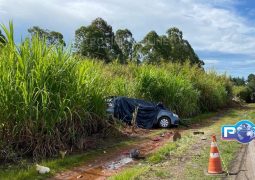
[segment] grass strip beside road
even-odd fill
[[[113,152],[121,148],[132,145],[133,144],[137,142],[133,140],[128,139],[130,140],[120,140],[120,142],[117,141],[112,143],[111,147],[99,148],[95,150],[90,150],[87,152],[79,154],[68,155],[63,159],[59,157],[60,158],[50,159],[44,160],[38,163],[48,167],[51,169],[50,173],[41,175],[42,174],[38,174],[35,168],[35,164],[33,163],[28,163],[24,161],[24,162],[18,165],[11,165],[7,168],[5,167],[1,167],[0,172],[0,179],[7,180],[30,180],[28,179],[38,180],[45,179],[53,176],[57,173],[64,170],[79,166],[94,159],[103,154],[104,151],[111,152]]]
[[[111,180],[146,179],[159,179],[163,178],[180,179],[215,179],[215,177],[209,176],[205,176],[205,172],[207,169],[209,156],[210,146],[210,134],[216,134],[218,138],[218,143],[221,155],[224,162],[223,164],[224,170],[228,170],[237,152],[240,148],[241,144],[235,141],[222,141],[220,138],[221,126],[229,124],[234,124],[243,119],[249,119],[254,123],[255,105],[250,105],[243,109],[233,109],[222,115],[211,118],[211,116],[206,115],[202,115],[201,118],[199,116],[194,119],[192,119],[193,123],[200,123],[201,127],[198,131],[203,131],[207,137],[207,141],[200,146],[198,144],[202,142],[201,139],[196,137],[192,135],[192,129],[185,131],[182,135],[182,140],[175,142],[170,142],[163,146],[156,152],[147,158],[147,160],[134,167],[125,170],[112,177]],[[193,151],[197,151],[197,155],[193,155],[192,158],[186,158],[183,163],[179,162],[181,158],[185,157],[188,153],[192,153],[192,149],[195,145],[199,148]],[[182,167],[177,167],[181,164]],[[132,173],[133,170],[136,173]]]
[[[50,173],[41,175],[37,173],[35,167],[35,163],[31,163],[24,159],[20,164],[14,165],[0,166],[0,180],[31,180],[29,179],[38,180],[45,179],[54,176],[56,173],[76,167],[88,162],[101,156],[106,150],[107,154],[116,152],[120,149],[124,149],[134,145],[141,142],[141,139],[137,138],[120,138],[116,137],[116,138],[107,139],[103,140],[103,144],[99,143],[99,148],[89,150],[86,152],[78,154],[74,154],[68,155],[63,159],[59,157],[52,159],[48,159],[38,162],[38,164],[49,167],[51,169]],[[166,130],[160,128],[159,130],[150,132],[145,138],[149,138],[161,134]]]
[[[130,168],[126,168],[116,175],[109,179],[123,180],[130,179],[144,179],[148,177],[152,178],[176,178],[172,168],[178,164],[178,158],[190,151],[190,147],[198,142],[201,138],[195,138],[192,134],[193,129],[182,131],[182,136],[181,140],[174,142],[170,142],[159,148],[156,152],[152,154],[144,161],[142,161],[137,165]],[[110,147],[107,148],[103,147],[99,149],[90,151],[80,154],[67,156],[63,159],[59,158],[45,160],[39,163],[51,168],[50,174],[44,175],[40,175],[36,172],[34,164],[24,162],[23,164],[9,167],[0,167],[0,175],[1,179],[6,180],[10,179],[15,180],[26,179],[45,179],[52,176],[61,171],[76,167],[92,160],[101,155],[103,151],[112,152],[120,148],[130,147],[140,140],[129,139],[112,142]],[[203,131],[209,135],[215,132],[219,138],[220,132],[220,127],[225,124],[233,124],[242,119],[248,119],[254,122],[255,110],[255,105],[249,105],[247,109],[241,109],[231,110],[223,116],[218,117],[216,113],[203,114],[189,120],[194,124],[200,124],[199,131]],[[200,152],[200,156],[194,156],[194,158],[187,160],[188,162],[185,166],[185,171],[183,172],[183,178],[188,177],[192,179],[204,178],[204,171],[207,167],[209,155],[210,144],[207,145],[201,148]],[[239,148],[240,144],[236,142],[222,141],[218,138],[218,141],[222,157],[225,162],[228,168],[236,152]],[[162,133],[165,130],[157,130],[149,134],[148,138]],[[167,162],[167,168],[161,166],[161,164]],[[216,117],[217,120],[212,124],[212,119]],[[208,135],[208,140],[210,141],[209,137]]]
[[[185,176],[190,178],[187,179],[214,179],[217,177],[213,176],[205,176],[204,170],[205,171],[206,171],[209,157],[210,146],[206,147],[204,147],[201,152],[201,157],[199,158],[193,158],[191,162],[187,167],[185,172]],[[222,125],[232,124],[232,125],[237,123],[238,121],[246,119],[251,121],[251,122],[255,123],[255,115],[254,117],[255,112],[254,105],[249,105],[247,110],[233,110],[226,116],[220,119],[220,122],[218,122],[213,126],[208,129],[211,131],[216,130],[215,132],[218,136],[216,137],[220,137],[220,130]],[[237,152],[239,151],[242,145],[242,144],[235,141],[224,141],[219,138],[218,139],[218,144],[223,164],[222,164],[225,171],[229,171],[231,164],[235,157]]]

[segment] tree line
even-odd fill
[[[236,91],[235,95],[237,96],[248,103],[254,103],[255,101],[255,75],[253,74],[249,74],[246,81],[242,76],[242,78],[238,77],[232,77],[230,78],[233,83],[236,87],[237,90]]]
[[[177,62],[181,63],[188,61],[192,64],[196,64],[201,67],[204,63],[197,55],[188,41],[184,39],[182,31],[175,27],[168,29],[164,35],[159,35],[154,31],[150,31],[141,41],[137,42],[134,38],[132,32],[128,29],[119,29],[115,32],[113,31],[112,26],[107,23],[103,18],[97,18],[86,26],[82,26],[75,31],[75,41],[73,45],[75,54],[85,57],[99,60],[108,63],[117,60],[123,64],[133,61],[141,63],[157,64],[161,62]],[[59,32],[43,29],[37,26],[27,29],[31,37],[36,35],[45,40],[50,45],[57,45],[66,46],[63,35]],[[0,32],[1,41],[4,42],[4,37]]]

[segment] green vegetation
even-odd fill
[[[46,159],[39,162],[39,164],[43,164],[45,166],[49,167],[51,170],[49,174],[38,174],[38,173],[35,168],[35,164],[24,160],[18,165],[11,165],[7,168],[3,166],[2,168],[0,165],[0,175],[1,179],[8,180],[24,180],[31,179],[36,180],[45,179],[51,177],[58,172],[72,168],[81,165],[85,162],[92,161],[97,157],[101,155],[102,155],[104,150],[113,155],[115,151],[133,144],[135,144],[137,139],[125,139],[125,141],[120,139],[116,139],[109,141],[103,143],[106,143],[101,145],[105,148],[99,148],[95,150],[89,150],[89,151],[78,154],[74,154],[70,156],[68,155],[64,157],[66,158],[61,158],[59,155],[56,159],[56,157],[53,159]]]
[[[83,163],[88,163],[90,160],[91,162],[97,157],[103,155],[105,150],[109,156],[113,155],[121,149],[126,149],[132,147],[137,144],[141,143],[140,139],[136,138],[131,138],[123,137],[125,138],[118,137],[114,138],[108,138],[107,140],[103,139],[97,141],[100,141],[100,146],[95,149],[91,149],[85,152],[77,154],[66,155],[65,158],[61,158],[60,155],[54,158],[46,159],[36,163],[46,166],[50,168],[51,170],[49,174],[38,174],[35,168],[35,164],[26,159],[22,160],[19,164],[15,165],[14,164],[8,165],[7,169],[5,165],[0,166],[0,177],[5,180],[21,180],[32,179],[36,180],[43,179],[50,177],[61,171],[67,170],[80,165],[83,165]],[[150,138],[161,134],[165,132],[162,128],[156,131],[149,134],[146,137]],[[139,172],[144,172],[143,170]]]
[[[24,166],[20,165],[21,166],[12,166],[7,169],[3,170],[0,171],[0,176],[2,179],[13,180],[20,180],[35,179],[33,180],[45,179],[52,176],[57,172],[65,170],[74,166],[77,166],[82,164],[82,162],[91,160],[101,153],[100,151],[95,151],[92,153],[85,153],[77,155],[73,155],[65,158],[64,159],[58,158],[47,160],[40,162],[41,163],[51,169],[51,172],[48,174],[38,174],[38,173],[35,168],[35,165],[30,163],[24,162]]]
[[[206,169],[207,171],[210,148],[210,134],[216,134],[219,138],[222,124],[235,124],[240,119],[248,119],[255,123],[254,114],[254,105],[250,105],[246,108],[242,109],[234,109],[230,111],[213,123],[211,117],[216,115],[213,113],[208,113],[203,115],[199,115],[192,119],[193,123],[200,123],[201,125],[200,131],[204,132],[208,140],[202,142],[200,136],[191,135],[193,130],[186,130],[182,135],[182,139],[175,142],[167,143],[149,156],[146,160],[135,166],[122,171],[111,178],[112,180],[119,179],[123,180],[134,179],[156,179],[160,177],[164,178],[173,179],[217,179],[217,176],[205,176]],[[222,159],[224,160],[223,168],[226,172],[231,167],[231,163],[237,152],[240,148],[241,144],[235,141],[224,141],[217,137],[218,144]]]
[[[200,158],[193,158],[190,165],[186,168],[184,176],[195,177],[192,179],[214,179],[217,177],[213,176],[207,176],[205,177],[204,173],[204,169],[208,168],[207,167],[208,160],[209,156],[208,152],[210,151],[210,146],[209,146],[202,149],[200,154]],[[253,122],[255,122],[254,115],[253,117],[254,111],[253,109],[248,109],[249,108],[254,108],[254,105],[249,105],[246,111],[244,110],[240,111],[234,110],[230,111],[228,115],[222,118],[221,117],[221,121],[212,126],[209,130],[213,130],[217,129],[216,134],[220,136],[220,129],[223,124],[234,124],[239,120],[244,119],[248,119],[252,121]],[[237,152],[240,148],[241,144],[235,141],[223,141],[218,138],[218,144],[221,155],[222,160],[224,161],[223,167],[225,171],[229,170],[230,166],[231,168],[231,163],[235,156]],[[194,166],[196,167],[198,168],[194,168]]]
[[[120,49],[123,56],[122,58],[126,61],[132,61],[133,57],[133,48],[135,41],[131,32],[127,29],[120,29],[116,31],[116,35],[115,38],[116,42]]]
[[[171,73],[170,66],[168,70],[163,68],[158,70],[159,67],[147,66],[139,69],[136,82],[137,82],[137,90],[138,94],[142,97],[156,102],[161,101],[166,105],[170,107],[179,114],[187,116],[190,113],[196,112],[198,108],[199,93],[197,89],[194,88],[191,81],[190,81],[182,75],[178,75],[174,73]]]
[[[150,163],[155,163],[153,164],[159,163],[163,161],[168,159],[169,157],[174,156],[181,156],[184,151],[188,149],[189,149],[190,145],[192,145],[193,142],[194,144],[194,139],[192,136],[188,135],[186,136],[185,136],[178,141],[174,142],[168,143],[157,150],[158,151],[154,153],[146,160]]]
[[[51,46],[47,46],[46,42],[37,37],[31,39],[27,39],[19,45],[15,45],[13,36],[13,26],[10,22],[10,31],[3,26],[7,39],[6,45],[1,49],[0,64],[0,132],[1,149],[8,147],[21,155],[32,155],[34,158],[39,157],[51,156],[58,153],[60,149],[78,148],[80,139],[84,138],[107,127],[105,122],[100,118],[104,113],[104,99],[106,90],[104,80],[100,75],[99,69],[91,62],[83,63],[73,58],[60,47]],[[8,159],[10,155],[4,153],[2,159]]]
[[[135,43],[134,53],[134,57],[139,61],[143,60],[144,62],[152,64],[156,64],[164,62],[176,62],[183,63],[188,60],[191,64],[196,64],[200,66],[204,65],[203,61],[199,59],[199,58],[196,54],[191,46],[187,40],[183,39],[183,36],[182,31],[175,27],[174,27],[167,30],[165,35],[160,36],[154,31],[149,32],[143,39],[142,41],[136,44]]]
[[[185,176],[193,177],[193,179],[206,179],[204,180],[214,179],[217,177],[213,176],[205,176],[204,170],[205,172],[207,169],[208,161],[209,157],[208,152],[210,152],[210,147],[206,147],[208,148],[203,148],[203,149],[199,158],[194,158],[191,160],[192,164],[193,165],[188,165],[185,172]],[[222,141],[217,145],[219,145],[221,154],[221,158],[223,159],[225,164],[222,165],[225,171],[226,170],[231,166],[231,163],[235,156],[238,150],[240,149],[241,145],[238,143],[233,141],[231,142],[222,142]],[[193,168],[196,167],[198,168]]]
[[[173,157],[182,157],[185,152],[190,149],[190,146],[195,143],[195,138],[190,135],[186,135],[189,133],[187,133],[181,139],[175,142],[171,142],[166,144],[158,149],[157,151],[153,153],[144,161],[134,167],[130,168],[125,169],[127,170],[122,171],[111,178],[112,180],[116,180],[120,179],[121,180],[136,179],[140,177],[144,177],[145,176],[146,177],[141,179],[147,179],[145,174],[149,174],[154,173],[152,174],[158,177],[169,177],[169,176],[172,172],[168,170],[166,170],[166,168],[170,168],[170,166],[165,167],[163,166],[158,166],[161,168],[156,168],[158,164],[166,161],[170,159],[171,159],[171,163],[176,163],[176,159],[172,158]],[[157,170],[152,169],[155,167]]]
[[[5,40],[6,41],[4,34],[3,36],[1,29],[0,31],[0,47],[5,44]]]
[[[156,66],[152,65],[135,66],[133,63],[125,66],[113,64],[107,65],[107,76],[113,77],[110,81],[110,86],[115,90],[111,91],[115,95],[120,95],[131,96],[145,99],[156,102],[161,101],[167,106],[182,116],[186,117],[203,112],[211,111],[224,106],[228,103],[232,96],[232,84],[226,76],[220,76],[213,72],[205,73],[202,69],[197,66],[193,66],[186,62],[185,64],[169,63]]]
[[[249,88],[245,86],[234,86],[233,88],[233,92],[234,96],[238,98],[238,100],[244,101],[246,102],[250,101],[250,98],[251,92]]]
[[[172,144],[167,144],[167,145],[159,149],[159,151],[158,151],[154,154],[148,158],[148,161],[152,163],[158,163],[165,159],[165,158],[171,154],[171,151],[175,150],[177,147],[176,143],[170,143]]]
[[[104,133],[111,130],[108,123],[104,120],[105,110],[104,98],[110,95],[119,95],[136,97],[156,102],[160,101],[183,117],[189,117],[199,113],[217,109],[227,105],[232,95],[232,87],[229,80],[226,76],[218,75],[214,72],[206,72],[198,65],[191,65],[189,61],[185,63],[167,63],[159,65],[139,65],[131,63],[124,65],[118,63],[106,64],[73,55],[59,46],[50,45],[44,38],[34,35],[18,45],[14,42],[13,26],[10,22],[10,28],[3,27],[6,38],[6,43],[0,52],[0,135],[0,148],[5,150],[0,155],[0,159],[4,161],[12,160],[18,157],[27,155],[32,156],[36,159],[55,155],[62,149],[84,149],[83,139],[95,133]]]
[[[28,33],[29,32],[31,36],[39,36],[39,38],[44,39],[45,39],[47,44],[50,45],[61,45],[65,46],[66,45],[64,40],[62,39],[64,38],[62,34],[60,32],[52,31],[51,31],[47,29],[46,30],[44,29],[39,28],[41,27],[35,26],[33,27],[28,29]]]
[[[111,26],[107,24],[107,22],[100,18],[96,18],[89,26],[83,26],[76,30],[75,33],[75,47],[77,51],[77,55],[78,54],[84,57],[93,58],[104,61],[105,62],[109,62],[113,60],[118,58],[120,61],[122,58],[122,54],[120,49],[115,40],[115,36]]]
[[[86,26],[82,26],[76,30],[75,35],[75,46],[77,54],[89,58],[94,58],[108,63],[114,61],[116,58],[121,64],[126,63],[131,61],[137,63],[142,63],[157,64],[165,62],[176,62],[183,63],[188,60],[192,64],[196,64],[200,66],[204,65],[203,61],[200,60],[187,40],[183,39],[182,31],[175,27],[168,29],[165,35],[160,36],[154,31],[149,32],[139,43],[135,41],[132,34],[130,30],[126,29],[121,29],[117,30],[115,35],[112,29],[112,26],[107,23],[106,21],[101,18],[97,18],[92,21],[90,25]]]
[[[250,74],[247,79],[246,81],[242,78],[236,77],[238,78],[230,78],[234,85],[234,87],[233,91],[234,95],[237,99],[238,100],[244,101],[248,103],[254,103],[255,101],[255,76],[254,74]]]
[[[143,165],[139,167],[130,168],[123,171],[119,174],[108,179],[113,180],[133,180],[140,176],[143,173],[148,171],[149,169],[149,167],[147,166],[143,166]]]

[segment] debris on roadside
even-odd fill
[[[82,175],[79,175],[75,178],[79,179],[83,177]]]
[[[60,154],[62,159],[64,159],[65,156],[67,152],[66,150],[64,151],[59,151]]]
[[[162,139],[160,137],[156,137],[151,140],[153,141],[160,141]]]
[[[134,160],[130,157],[124,156],[122,156],[118,159],[113,161],[106,164],[103,168],[104,168],[108,170],[114,170],[119,169],[119,168],[124,166],[129,163],[133,161]]]
[[[204,132],[200,131],[195,131],[194,130],[193,135],[204,134]]]
[[[130,157],[134,159],[138,159],[140,154],[140,151],[137,149],[131,149],[130,153]]]
[[[181,135],[177,130],[175,133],[174,131],[173,140],[174,142],[180,139],[181,139]]]
[[[207,140],[207,137],[206,136],[202,136],[201,139],[202,140]]]
[[[50,168],[36,164],[36,171],[37,169],[38,173],[43,174],[45,174],[50,172]]]
[[[186,157],[182,157],[179,159],[181,162],[185,162],[186,161]]]

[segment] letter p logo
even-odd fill
[[[232,135],[234,135],[236,131],[235,127],[223,127],[223,138],[228,138]]]
[[[242,143],[247,143],[255,139],[254,133],[255,131],[255,125],[251,122],[247,120],[242,120],[240,121],[234,125],[226,125],[222,126],[221,131],[222,140],[236,140]]]

